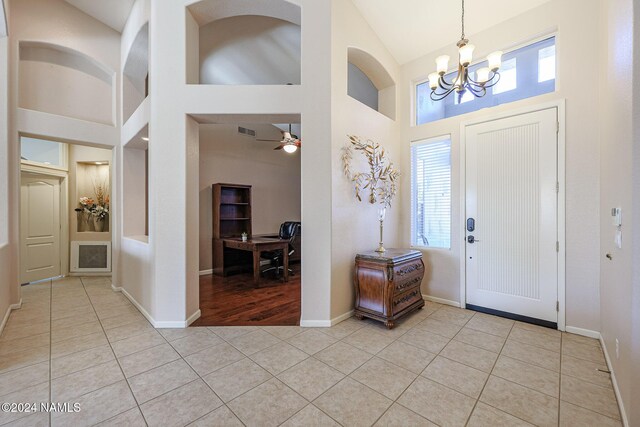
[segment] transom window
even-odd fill
[[[430,97],[431,90],[428,81],[416,85],[416,124],[418,125],[458,115],[555,91],[556,69],[556,53],[555,36],[550,38],[531,44],[504,54],[500,72],[500,80],[493,88],[488,88],[485,96],[477,98],[467,90],[461,94],[455,93],[440,101],[432,101]],[[487,65],[486,61],[469,66],[469,73],[474,79],[476,70]],[[444,77],[451,82],[454,73],[450,73]]]

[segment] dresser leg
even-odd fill
[[[394,326],[394,321],[392,320],[387,320],[386,322],[385,320],[385,325],[388,329],[392,329]]]
[[[357,312],[354,316],[355,318],[359,320],[363,320],[364,316],[362,314],[358,313]]]

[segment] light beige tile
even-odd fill
[[[619,421],[567,402],[561,401],[560,404],[560,427],[621,427],[623,424]]]
[[[187,356],[185,359],[198,374],[203,376],[245,358],[245,356],[233,347],[225,342],[221,344],[213,346]]]
[[[140,314],[138,310],[134,306],[130,305],[123,305],[112,307],[108,306],[100,307],[95,308],[96,313],[101,321],[115,317],[122,317],[133,314]]]
[[[50,341],[50,336],[49,332],[39,334],[0,342],[0,357],[4,358],[8,356],[12,353],[16,353],[33,348],[48,345]]]
[[[120,326],[116,326],[105,331],[108,339],[111,342],[113,342],[132,337],[153,329],[150,323],[145,320],[140,320]]]
[[[447,306],[442,306],[442,307],[430,315],[429,318],[438,320],[458,325],[459,326],[464,326],[475,314],[475,312],[463,309]]]
[[[189,427],[210,427],[214,426],[229,427],[245,427],[242,423],[227,406],[223,405],[203,417],[200,418],[189,425]]]
[[[304,329],[299,326],[264,326],[260,328],[282,340],[285,340],[294,336],[304,331]]]
[[[560,371],[560,354],[537,347],[522,343],[510,340],[507,340],[501,354],[533,365],[558,372]]]
[[[53,330],[62,329],[76,325],[97,320],[98,320],[97,316],[93,310],[89,312],[83,313],[73,316],[66,317],[52,321],[51,326]]]
[[[347,375],[363,364],[373,356],[371,354],[342,342],[338,342],[333,345],[315,354],[315,357],[330,366],[346,375]]]
[[[81,336],[58,342],[51,344],[51,357],[56,358],[66,356],[75,353],[106,345],[108,343],[106,337],[102,331],[93,334]]]
[[[89,316],[91,314],[95,314],[93,307],[89,305],[85,306],[72,309],[56,311],[51,313],[51,319],[52,323],[57,320],[60,320],[71,317],[85,316]]]
[[[400,395],[413,381],[417,376],[417,374],[381,359],[374,357],[351,374],[350,377],[361,383],[366,385],[376,391],[393,400],[397,399]]]
[[[533,427],[533,425],[506,413],[481,402],[478,402],[468,422],[467,427],[485,427],[489,426],[494,427]]]
[[[578,378],[598,385],[604,387],[613,388],[607,366],[604,364],[596,363],[564,355],[562,358],[562,374]]]
[[[591,338],[571,333],[565,333],[561,333],[563,342],[574,342],[580,344],[588,345],[593,346],[600,348],[601,347],[600,342],[598,339]]]
[[[460,325],[451,322],[438,320],[431,317],[428,317],[417,325],[416,328],[420,328],[443,336],[447,338],[452,338],[459,332],[462,327]]]
[[[245,355],[251,355],[281,342],[282,341],[270,334],[258,329],[257,330],[229,339],[228,342]]]
[[[375,332],[393,340],[397,339],[406,333],[415,325],[420,322],[405,323],[407,322],[401,322],[396,323],[394,327],[390,329],[385,326],[383,322],[379,321],[367,320],[365,328],[369,329]]]
[[[124,315],[115,317],[111,317],[104,319],[100,320],[102,324],[104,329],[107,330],[117,327],[129,324],[130,323],[138,322],[147,321],[143,315],[139,313],[130,313]]]
[[[421,375],[431,380],[476,399],[478,398],[489,375],[481,371],[443,357],[437,356],[422,373]]]
[[[114,360],[115,357],[109,345],[103,345],[98,347],[93,348],[61,357],[57,358],[51,360],[51,377],[54,379],[85,369]]]
[[[174,426],[184,426],[198,419],[223,405],[220,400],[203,381],[199,379],[178,388],[156,398],[144,404],[140,407],[147,422],[150,427],[159,426],[167,427]]]
[[[501,337],[465,327],[460,330],[458,334],[454,338],[454,340],[459,341],[496,353],[500,353],[506,340]]]
[[[342,341],[348,344],[367,352],[371,354],[376,354],[393,342],[394,339],[383,335],[369,328],[362,328],[346,337]]]
[[[180,359],[144,372],[128,379],[132,391],[139,404],[149,401],[169,391],[195,380],[199,377],[189,366],[184,360]]]
[[[25,350],[0,357],[0,374],[23,368],[32,365],[49,360],[49,351],[50,353],[49,345],[47,345]]]
[[[96,320],[90,321],[80,324],[74,326],[70,326],[65,328],[54,328],[51,333],[51,342],[54,343],[70,339],[75,337],[79,337],[93,334],[98,333],[102,333],[102,327],[100,323]]]
[[[2,333],[0,337],[0,342],[7,341],[20,338],[30,337],[31,336],[49,332],[50,330],[50,322],[48,321],[30,323],[26,325],[22,323],[16,323],[15,326],[11,325],[6,326]]]
[[[119,361],[123,371],[126,377],[129,378],[147,371],[174,361],[180,358],[179,354],[167,343],[120,358]]]
[[[544,394],[491,375],[480,398],[480,401],[533,424],[543,427],[548,426],[557,426],[558,420],[558,399],[549,396]]]
[[[274,378],[237,398],[228,404],[231,409],[246,426],[262,426],[266,427],[279,425],[303,408],[307,403],[304,399],[294,392],[281,382]]]
[[[226,403],[245,392],[271,379],[273,376],[258,365],[248,359],[244,359],[216,371],[204,377],[204,379],[220,398]]]
[[[150,331],[122,340],[115,342],[111,344],[114,352],[118,358],[157,346],[166,342],[162,336],[156,331]]]
[[[312,404],[309,404],[304,408],[280,426],[287,427],[307,427],[311,426],[318,427],[339,427],[339,424]]]
[[[446,346],[449,341],[449,339],[422,329],[414,328],[399,338],[399,341],[418,347],[431,353],[437,354]]]
[[[336,339],[317,330],[311,329],[296,335],[293,337],[288,339],[287,342],[308,354],[312,355],[337,342]]]
[[[216,335],[205,329],[204,329],[185,337],[174,340],[170,343],[181,356],[184,357],[210,347],[223,343],[224,341]]]
[[[436,355],[406,343],[399,341],[395,341],[376,355],[378,357],[394,364],[417,374],[421,373],[428,364],[434,359]]]
[[[7,395],[44,382],[48,382],[49,378],[49,362],[45,361],[40,363],[5,373],[0,375],[0,396]]]
[[[111,361],[58,378],[51,382],[51,393],[52,401],[57,402],[65,402],[91,392],[98,389],[115,383],[124,379],[124,377],[116,361]]]
[[[475,400],[435,382],[423,377],[418,377],[413,383],[401,396],[397,401],[402,405],[409,408],[431,421],[439,425],[464,425],[475,404]]]
[[[229,340],[249,333],[259,329],[254,326],[218,326],[216,327],[208,327],[208,329],[213,332],[218,336],[228,341]]]
[[[502,355],[497,362],[491,374],[556,398],[559,398],[560,378],[559,373],[516,360],[506,356]]]
[[[39,412],[32,414],[8,423],[3,425],[3,427],[49,427],[49,414],[46,412]]]
[[[478,313],[464,326],[472,329],[487,333],[505,338],[508,336],[515,322],[511,320],[499,318],[492,316],[485,315],[481,313]]]
[[[313,358],[309,358],[278,375],[278,379],[286,384],[306,399],[311,401],[344,378],[344,374]]]
[[[604,355],[600,347],[569,340],[564,340],[562,344],[562,354],[589,361],[601,364],[605,363]]]
[[[282,342],[252,355],[251,359],[273,375],[279,374],[309,357],[309,355],[285,342]]]
[[[561,400],[586,408],[617,420],[620,420],[620,415],[615,395],[613,389],[599,386],[573,377],[562,375],[561,382],[561,392],[560,396]]]
[[[491,371],[498,356],[498,354],[473,346],[457,341],[451,341],[442,351],[440,355],[466,365],[487,373],[491,372]]]
[[[515,327],[510,331],[509,339],[532,345],[556,352],[560,352],[561,344],[561,335],[551,335],[544,332],[529,330]]]
[[[169,342],[195,334],[203,332],[206,332],[210,329],[202,327],[189,327],[185,328],[168,328],[158,329],[158,332]]]
[[[514,328],[524,329],[525,330],[537,332],[548,335],[554,337],[561,336],[562,334],[560,331],[553,329],[533,324],[516,321],[514,325]]]
[[[390,407],[393,402],[387,398],[354,380],[347,377],[339,383],[330,389],[312,403],[342,425],[354,427],[365,426],[370,426]]]
[[[433,423],[412,411],[396,403],[394,403],[376,423],[374,427],[405,427],[409,426],[416,427],[437,427]]]
[[[327,329],[327,330],[323,332],[337,339],[342,339],[354,332],[360,329],[366,325],[363,321],[355,319],[354,317],[351,317]]]
[[[38,405],[49,401],[49,382],[47,381],[40,384],[29,387],[0,397],[0,402],[5,403],[34,403]],[[8,412],[0,411],[0,426],[26,417],[31,414],[27,412]]]
[[[96,425],[102,427],[146,427],[146,423],[138,407],[134,407],[136,408],[131,409],[116,416]]]

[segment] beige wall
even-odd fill
[[[638,394],[633,401],[632,386],[632,366],[640,364],[640,353],[633,347],[632,334],[639,331],[638,314],[640,307],[633,305],[633,284],[632,279],[634,259],[633,238],[638,233],[637,224],[632,220],[636,215],[633,204],[634,151],[638,152],[638,139],[634,150],[633,120],[634,99],[628,83],[633,82],[637,91],[638,75],[634,82],[633,45],[633,5],[631,0],[608,0],[602,3],[600,10],[602,22],[601,55],[599,59],[601,79],[599,106],[601,127],[600,137],[601,173],[600,192],[601,196],[600,211],[601,218],[600,277],[601,334],[614,371],[615,377],[628,417],[629,425],[640,425],[640,418],[635,418],[629,411],[638,406]],[[622,208],[622,247],[618,248],[613,241],[617,229],[612,224],[610,212],[613,207]],[[619,343],[619,358],[616,354],[616,338]],[[611,254],[612,260],[607,259],[604,254]],[[636,246],[635,262],[638,262]]]
[[[598,0],[554,0],[539,7],[470,37],[476,46],[475,57],[485,57],[491,50],[500,49],[506,50],[510,47],[556,31],[558,48],[556,92],[419,126],[410,126],[413,113],[413,83],[424,79],[435,67],[435,56],[448,53],[452,58],[457,56],[454,43],[403,66],[400,89],[401,121],[404,126],[402,165],[407,172],[410,167],[410,141],[450,134],[452,141],[452,250],[424,250],[425,261],[431,270],[423,283],[423,293],[455,302],[460,302],[461,209],[460,204],[460,127],[462,122],[486,117],[551,101],[566,99],[566,302],[566,325],[599,332],[599,225],[600,221],[599,184],[599,117],[594,90],[587,90],[600,78],[596,64],[599,57],[592,48],[599,45],[598,31],[584,31],[585,28],[598,29],[599,23]],[[402,207],[405,212],[410,212],[410,175],[405,173],[402,183]],[[410,214],[402,216],[402,244],[410,244]],[[580,12],[580,19],[576,19],[576,11]]]
[[[301,221],[301,205],[300,150],[290,155],[281,150],[273,150],[277,142],[256,141],[253,137],[242,135],[237,132],[238,125],[200,125],[199,170],[199,199],[200,219],[199,270],[212,269],[212,198],[211,185],[215,183],[232,183],[252,186],[252,234],[277,233],[281,223],[288,220]],[[269,124],[242,124],[241,126],[257,131],[258,139],[281,139],[281,132]]]

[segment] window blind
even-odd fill
[[[418,246],[444,248],[450,248],[451,232],[451,140],[440,138],[436,140],[428,140],[417,142],[412,145],[411,152],[412,223],[411,238],[413,246]]]

